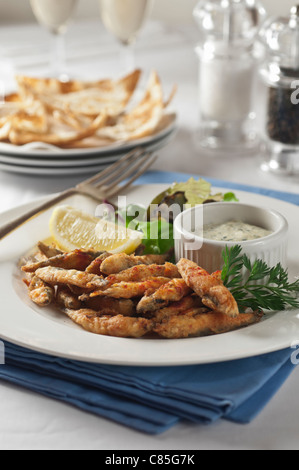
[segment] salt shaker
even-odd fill
[[[259,65],[262,55],[262,50],[256,40],[259,32],[260,27],[266,16],[266,12],[263,5],[254,0],[200,0],[192,13],[200,30],[199,43],[196,48],[199,59],[199,101],[200,123],[197,136],[197,140],[201,147],[215,151],[219,150],[233,152],[256,149],[259,142],[259,135],[256,129],[256,120],[255,103]]]
[[[289,17],[281,17],[270,19],[261,30],[261,36],[266,46],[266,59],[261,68],[261,73],[266,89],[265,141],[265,158],[261,169],[279,174],[299,174],[299,168],[299,5],[292,8]]]

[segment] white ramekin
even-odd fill
[[[233,203],[220,202],[201,205],[184,211],[174,220],[175,255],[177,263],[181,258],[185,258],[194,261],[208,272],[212,273],[223,268],[223,252],[226,247],[231,248],[236,245],[242,246],[242,253],[246,254],[253,263],[258,259],[262,260],[270,267],[274,267],[279,263],[287,269],[288,222],[281,214],[276,211],[240,203],[231,202]],[[264,228],[272,232],[270,235],[256,240],[239,242],[215,241],[194,235],[194,231],[206,224],[221,224],[232,220],[236,220]]]

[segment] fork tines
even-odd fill
[[[123,169],[143,156],[146,151],[142,148],[137,148],[125,155],[119,160],[113,164],[109,166],[104,170],[87,180],[80,184],[87,184],[102,183],[103,185],[107,184],[107,181],[111,180],[112,175],[116,174],[119,175]]]
[[[100,173],[78,185],[78,189],[93,185],[91,186],[96,189],[102,188],[100,189],[108,196],[112,196],[118,192],[120,187],[118,186],[122,181],[125,184],[120,188],[124,189],[128,187],[151,167],[155,161],[157,157],[153,157],[153,154],[142,148],[138,148],[127,154],[114,164],[110,166]]]

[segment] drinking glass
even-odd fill
[[[152,4],[152,0],[99,0],[101,18],[106,29],[116,37],[123,47],[121,51],[121,60],[127,71],[135,67],[135,61],[133,49],[133,46],[144,23],[150,12]]]
[[[62,81],[68,81],[68,76],[66,72],[65,36],[67,30],[69,19],[70,19],[77,4],[77,0],[30,0],[31,6],[34,14],[39,23],[47,28],[52,33],[54,41],[53,48],[52,73],[54,76]]]

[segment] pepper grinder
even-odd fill
[[[292,8],[289,17],[280,17],[268,20],[261,31],[261,37],[266,46],[266,59],[261,68],[261,73],[266,89],[265,141],[265,159],[261,166],[263,170],[283,175],[299,174],[299,5]]]
[[[237,152],[256,149],[260,143],[259,134],[256,130],[256,112],[255,107],[258,73],[262,52],[260,44],[256,42],[260,27],[266,16],[266,12],[263,5],[254,0],[200,0],[194,10],[193,15],[199,27],[200,35],[200,40],[196,50],[199,60],[199,103],[200,123],[196,138],[200,146],[208,150]]]

